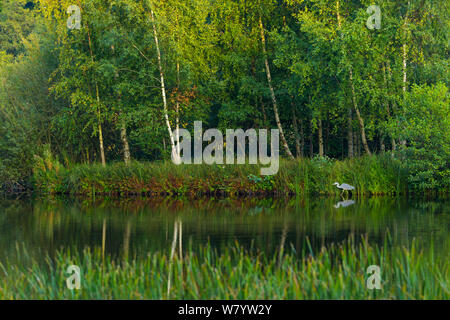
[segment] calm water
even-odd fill
[[[424,200],[399,199],[383,197],[358,199],[353,202],[339,203],[340,199],[320,198],[305,200],[294,199],[196,200],[156,200],[144,199],[110,200],[90,200],[63,198],[49,200],[35,199],[0,199],[0,262],[15,255],[17,247],[24,247],[30,253],[41,258],[47,253],[51,255],[58,249],[71,248],[80,251],[87,247],[105,248],[106,254],[117,257],[125,254],[138,257],[153,251],[170,249],[175,221],[181,219],[183,247],[194,249],[200,245],[209,243],[219,251],[237,243],[268,253],[274,253],[283,242],[285,247],[300,251],[306,247],[309,240],[312,250],[317,250],[323,245],[342,242],[352,236],[357,240],[366,237],[373,243],[383,244],[388,234],[394,243],[408,246],[414,238],[426,248],[432,247],[440,254],[447,254],[449,247],[448,229],[450,214],[450,201],[442,199]]]

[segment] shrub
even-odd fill
[[[404,113],[404,118],[398,123],[397,127],[393,126],[394,131],[396,131],[399,138],[407,142],[406,146],[401,150],[400,157],[404,160],[409,172],[409,176],[408,180],[412,189],[419,190],[436,189],[447,190],[450,183],[450,117],[449,112],[448,89],[444,84],[439,84],[434,86],[414,86],[411,92],[406,95]]]

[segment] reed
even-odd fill
[[[198,248],[185,250],[182,257],[176,250],[153,252],[144,257],[113,258],[106,256],[103,262],[100,248],[86,249],[82,252],[67,250],[59,251],[54,258],[47,257],[44,263],[38,264],[24,249],[20,249],[20,263],[6,262],[0,265],[0,299],[213,299],[449,299],[449,257],[434,254],[432,249],[422,250],[415,240],[407,247],[392,247],[388,239],[383,246],[371,245],[364,239],[357,244],[350,238],[343,243],[331,245],[316,252],[307,247],[300,253],[288,247],[281,253],[268,256],[255,249],[245,249],[238,244],[220,253],[207,245]],[[81,268],[81,290],[67,290],[65,269],[74,264]],[[382,290],[369,290],[366,285],[367,277],[366,270],[369,265],[380,265]],[[168,277],[172,282],[168,288]]]
[[[278,174],[271,176],[260,176],[258,165],[175,165],[170,162],[154,162],[150,163],[134,162],[128,165],[121,163],[113,163],[104,167],[98,164],[78,165],[66,168],[61,165],[53,165],[49,167],[44,164],[37,166],[34,171],[34,184],[37,191],[42,194],[69,194],[122,196],[133,195],[148,195],[152,196],[169,195],[175,196],[184,195],[223,195],[227,196],[244,195],[294,195],[305,196],[313,194],[326,195],[336,195],[341,191],[331,184],[335,182],[345,182],[355,186],[357,195],[393,195],[407,192],[407,174],[400,162],[387,155],[379,155],[339,161],[323,157],[318,157],[311,159],[281,160]]]

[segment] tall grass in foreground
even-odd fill
[[[260,167],[256,165],[175,165],[170,162],[159,162],[147,163],[133,162],[128,166],[122,163],[112,163],[103,168],[100,164],[78,165],[68,168],[44,159],[37,160],[34,170],[34,185],[40,193],[49,194],[116,195],[120,196],[133,195],[221,195],[288,194],[304,196],[312,194],[333,195],[341,192],[332,184],[336,182],[345,182],[356,186],[356,194],[398,194],[407,192],[407,174],[399,161],[388,155],[379,155],[339,161],[318,157],[311,159],[281,160],[279,171],[275,176],[260,176]]]
[[[68,250],[59,252],[54,259],[47,257],[45,265],[39,265],[23,251],[20,264],[7,263],[0,266],[0,299],[7,299],[449,299],[449,286],[448,257],[434,255],[433,250],[421,251],[415,242],[408,248],[403,247],[389,248],[387,244],[381,247],[369,245],[366,240],[357,245],[351,239],[340,245],[333,245],[315,254],[307,249],[299,254],[286,248],[283,254],[275,255],[269,257],[254,251],[247,251],[238,245],[220,254],[207,245],[195,251],[190,250],[181,257],[176,253],[171,261],[169,252],[156,252],[139,259],[113,260],[107,257],[102,260],[101,250],[85,250],[81,255]],[[371,265],[379,265],[381,269],[382,290],[369,290],[366,285],[368,275],[365,270]],[[74,264],[81,268],[81,289],[72,291],[66,288],[67,267]],[[171,280],[170,292],[166,293],[170,268]]]

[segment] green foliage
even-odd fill
[[[450,183],[450,115],[448,87],[444,84],[439,84],[435,86],[413,86],[411,93],[407,94],[405,102],[404,117],[400,122],[392,124],[392,129],[399,137],[407,142],[406,147],[402,151],[401,155],[407,164],[409,172],[409,182],[413,189],[419,190],[434,189],[448,190]]]
[[[29,179],[35,154],[42,157],[42,146],[49,144],[55,156],[70,163],[89,164],[101,160],[100,132],[107,161],[114,162],[124,159],[124,148],[128,144],[133,159],[141,161],[169,160],[171,151],[167,125],[163,111],[161,77],[153,26],[157,31],[170,127],[192,130],[194,121],[202,120],[207,127],[255,129],[282,127],[290,150],[296,149],[298,157],[326,156],[332,159],[350,158],[350,149],[359,157],[366,150],[375,153],[391,152],[406,139],[408,148],[401,157],[411,170],[410,183],[412,189],[445,189],[448,185],[448,139],[444,137],[449,123],[436,121],[434,115],[421,124],[416,121],[422,109],[445,118],[447,98],[424,89],[424,85],[440,88],[448,84],[448,1],[378,1],[382,11],[382,29],[369,31],[365,25],[368,16],[366,10],[372,1],[340,1],[340,8],[334,0],[267,0],[181,1],[82,0],[78,2],[82,13],[81,30],[67,30],[69,0],[12,1],[5,0],[0,13],[0,183]],[[310,192],[327,193],[326,184],[333,168],[330,161],[300,161],[305,173],[289,181],[288,190],[297,193]],[[379,166],[365,168],[366,176],[354,179],[373,181],[362,186],[374,192],[394,192],[401,183],[386,187],[392,180],[381,175],[378,182],[372,176],[377,175]],[[271,82],[278,107],[275,115],[273,96],[268,84],[266,62],[271,72]],[[269,191],[276,185],[275,181],[253,182],[253,188],[261,184]],[[155,23],[151,20],[149,3],[154,13]],[[441,128],[429,135],[433,126]],[[364,135],[367,139],[367,147],[361,141]],[[265,51],[262,45],[262,33],[265,40]],[[243,184],[250,182],[245,174]]]
[[[35,15],[33,11],[26,7],[28,1],[24,0],[2,0],[0,7],[0,52],[4,51],[8,54],[17,57],[24,53],[26,44],[23,40],[28,38],[35,28]]]
[[[274,186],[274,180],[273,176],[265,176],[261,177],[251,174],[247,176],[249,180],[256,185],[256,188],[261,190],[268,191],[272,191]]]
[[[61,187],[58,181],[58,176],[62,170],[64,170],[63,166],[53,155],[49,145],[44,145],[41,151],[42,156],[34,155],[33,174],[33,179],[36,181],[46,181],[45,190],[41,186],[40,192],[45,194],[50,192],[54,189],[57,193],[61,191]]]
[[[26,42],[26,49],[29,54],[17,61],[12,56],[0,53],[0,184],[4,182],[17,182],[25,180],[30,177],[34,155],[39,153],[40,147],[46,143],[50,143],[49,138],[52,133],[51,121],[60,106],[59,102],[52,99],[48,94],[48,78],[54,69],[54,61],[51,53],[52,47],[48,42],[41,41],[32,34]]]

